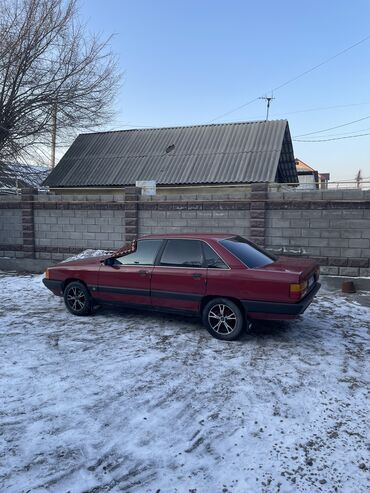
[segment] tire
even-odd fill
[[[243,330],[244,322],[244,318],[242,312],[236,304],[227,298],[215,298],[206,304],[203,310],[202,317],[203,323],[206,327],[209,333],[214,337],[218,339],[230,341],[238,338]]]
[[[92,312],[93,304],[90,294],[86,286],[80,282],[74,281],[67,285],[64,291],[64,301],[67,308],[72,314],[79,316],[84,316],[88,315]]]

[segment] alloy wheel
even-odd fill
[[[85,306],[86,301],[86,297],[85,294],[80,288],[76,287],[72,287],[68,290],[67,297],[67,302],[72,311],[77,312],[79,312],[83,310]]]
[[[224,304],[217,304],[212,307],[209,312],[208,317],[208,321],[210,326],[216,333],[221,334],[231,334],[234,330],[237,324],[237,317],[233,310],[228,306]]]

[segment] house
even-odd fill
[[[330,173],[320,173],[299,159],[295,159],[297,173],[299,182],[299,189],[327,189],[330,178]]]
[[[21,188],[39,188],[44,180],[45,180],[49,172],[48,168],[41,166],[36,166],[19,163],[0,163],[0,194],[17,194]]]
[[[127,186],[134,186],[137,181],[155,180],[158,193],[194,193],[214,187],[223,192],[248,184],[258,182],[298,183],[297,175],[289,126],[287,120],[278,120],[161,128],[137,129],[109,132],[103,132],[79,135],[59,163],[46,179],[44,185],[57,193],[98,193],[110,193]]]

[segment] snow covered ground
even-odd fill
[[[261,324],[240,341],[227,343],[213,339],[197,320],[104,308],[88,319],[75,317],[66,311],[62,301],[44,288],[40,276],[0,275],[0,326],[1,348],[0,383],[0,491],[10,493],[183,492],[187,493],[338,492],[359,493],[369,491],[367,401],[369,370],[366,354],[369,346],[370,309],[337,294],[323,292],[299,322]]]

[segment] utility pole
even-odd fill
[[[273,96],[267,97],[269,96],[266,96],[258,98],[264,100],[267,102],[267,103],[266,121],[268,120],[269,116],[269,112],[271,101],[275,99]]]
[[[56,142],[57,122],[57,105],[56,101],[53,105],[52,112],[52,126],[51,147],[51,166],[52,170],[55,166],[56,150]]]
[[[355,179],[357,183],[357,188],[360,189],[361,187],[361,182],[363,178],[362,179],[361,170],[360,168],[357,174]]]

